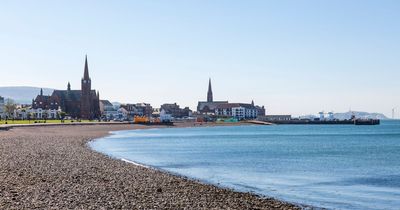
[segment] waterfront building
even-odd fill
[[[133,120],[133,116],[132,118],[129,118],[129,113],[124,107],[120,107],[117,112],[117,116],[116,119],[121,120]]]
[[[36,109],[27,109],[24,113],[24,110],[20,110],[17,115],[18,118],[21,119],[59,119],[61,118],[60,113],[61,115],[61,110],[59,109],[46,109],[38,108]]]
[[[198,114],[215,115],[221,117],[232,117],[239,120],[246,119],[254,119],[260,116],[265,116],[266,111],[264,106],[256,106],[253,100],[250,104],[244,103],[230,103],[227,101],[213,101],[213,94],[212,90],[211,79],[209,79],[209,82],[207,96],[207,101],[199,101],[198,103],[197,110]]]
[[[215,111],[215,115],[219,117],[232,117],[238,120],[249,119],[253,119],[257,118],[258,114],[258,111],[254,104],[238,103],[226,103],[224,104],[220,104],[216,107]]]
[[[172,120],[172,115],[167,113],[163,108],[160,112],[160,121],[163,122],[171,122]]]
[[[151,104],[147,103],[137,103],[136,106],[139,110],[142,114],[143,112],[142,116],[151,117],[151,116],[153,112],[153,106],[152,108]]]
[[[151,117],[154,118],[159,118],[160,117],[161,109],[162,108],[153,108],[153,111]]]
[[[254,101],[253,100],[251,104],[257,109],[257,116],[261,116],[261,117],[266,115],[266,111],[264,106],[262,106],[254,105]]]
[[[49,95],[43,95],[43,89],[41,89],[39,94],[36,98],[32,100],[32,104],[31,108],[33,109],[52,110],[57,110],[60,106],[54,97],[52,97]]]
[[[107,119],[107,120],[111,120],[115,118],[117,118],[118,114],[118,109],[116,109],[112,103],[110,101],[106,100],[100,100],[100,109],[101,117]]]
[[[73,118],[92,119],[99,118],[100,116],[99,92],[96,93],[96,90],[91,90],[91,79],[89,76],[87,57],[85,58],[84,75],[81,81],[81,90],[71,90],[71,86],[69,82],[66,90],[54,90],[51,96],[44,96],[42,90],[40,94],[34,99],[31,106],[35,109],[39,108],[44,109],[58,109],[58,107],[64,112]]]
[[[161,106],[161,110],[164,110],[166,113],[171,114],[172,117],[175,118],[179,118],[190,117],[192,114],[192,110],[188,107],[183,108],[185,109],[180,108],[180,106],[176,104],[178,103],[168,104],[167,103],[162,105]]]
[[[39,120],[46,119],[60,119],[61,109],[51,108],[47,106],[46,107],[43,103],[36,106],[27,105],[21,104],[22,105],[17,105],[14,110],[11,117],[15,119],[26,120],[32,120],[41,119]]]
[[[153,113],[153,109],[151,105],[147,103],[138,103],[134,104],[123,104],[119,107],[123,108],[127,111],[127,115],[129,119],[133,119],[136,116],[142,116],[151,117],[152,113]]]
[[[197,112],[201,114],[215,114],[215,109],[216,109],[218,105],[228,103],[228,101],[214,101],[213,98],[213,94],[212,90],[211,79],[209,79],[209,82],[207,96],[207,101],[199,101],[198,104],[197,108]]]

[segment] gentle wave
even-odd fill
[[[400,145],[400,121],[384,122],[379,126],[274,126],[252,126],[193,128],[180,128],[149,130],[140,130],[117,132],[110,136],[91,143],[92,148],[117,158],[127,160],[135,164],[142,163],[146,165],[212,183],[236,189],[240,191],[249,191],[297,203],[302,203],[319,207],[337,209],[396,209],[400,204]]]

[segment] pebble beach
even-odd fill
[[[140,125],[127,125],[90,125],[40,126],[15,128],[5,131],[0,131],[0,209],[7,209],[101,209],[301,209],[298,206],[271,198],[262,197],[250,193],[236,192],[232,190],[203,183],[151,168],[136,165],[112,158],[94,151],[88,147],[87,142],[100,137],[108,135],[110,131],[133,129],[145,129],[151,127]]]

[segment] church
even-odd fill
[[[246,103],[230,103],[227,101],[213,101],[213,95],[211,83],[211,77],[209,80],[207,96],[207,101],[198,101],[197,112],[200,114],[213,115],[217,117],[232,117],[238,120],[249,119],[255,119],[259,116],[265,116],[265,110],[264,106],[256,106],[253,100],[250,104]]]
[[[207,101],[199,101],[198,104],[197,108],[197,112],[201,114],[215,114],[215,110],[218,106],[219,105],[228,103],[228,101],[214,101],[213,99],[213,95],[211,83],[211,77],[209,80],[207,96]]]
[[[89,76],[89,71],[88,67],[87,56],[85,58],[84,74],[81,80],[81,90],[71,90],[71,86],[68,81],[67,90],[54,90],[51,96],[44,96],[42,91],[32,102],[32,109],[41,109],[45,110],[52,109],[59,109],[64,112],[69,116],[73,118],[86,119],[96,119],[100,117],[99,92],[96,93],[96,90],[91,90],[91,79]]]

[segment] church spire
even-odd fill
[[[43,95],[43,89],[41,87],[40,94],[42,97]]]
[[[211,78],[209,78],[209,83],[207,95],[207,102],[213,102],[213,96],[211,82]]]
[[[71,89],[71,87],[70,82],[68,82],[67,89],[69,92]]]
[[[85,56],[85,61],[84,74],[84,78],[82,79],[86,80],[90,80],[88,67],[87,56],[86,54]]]

